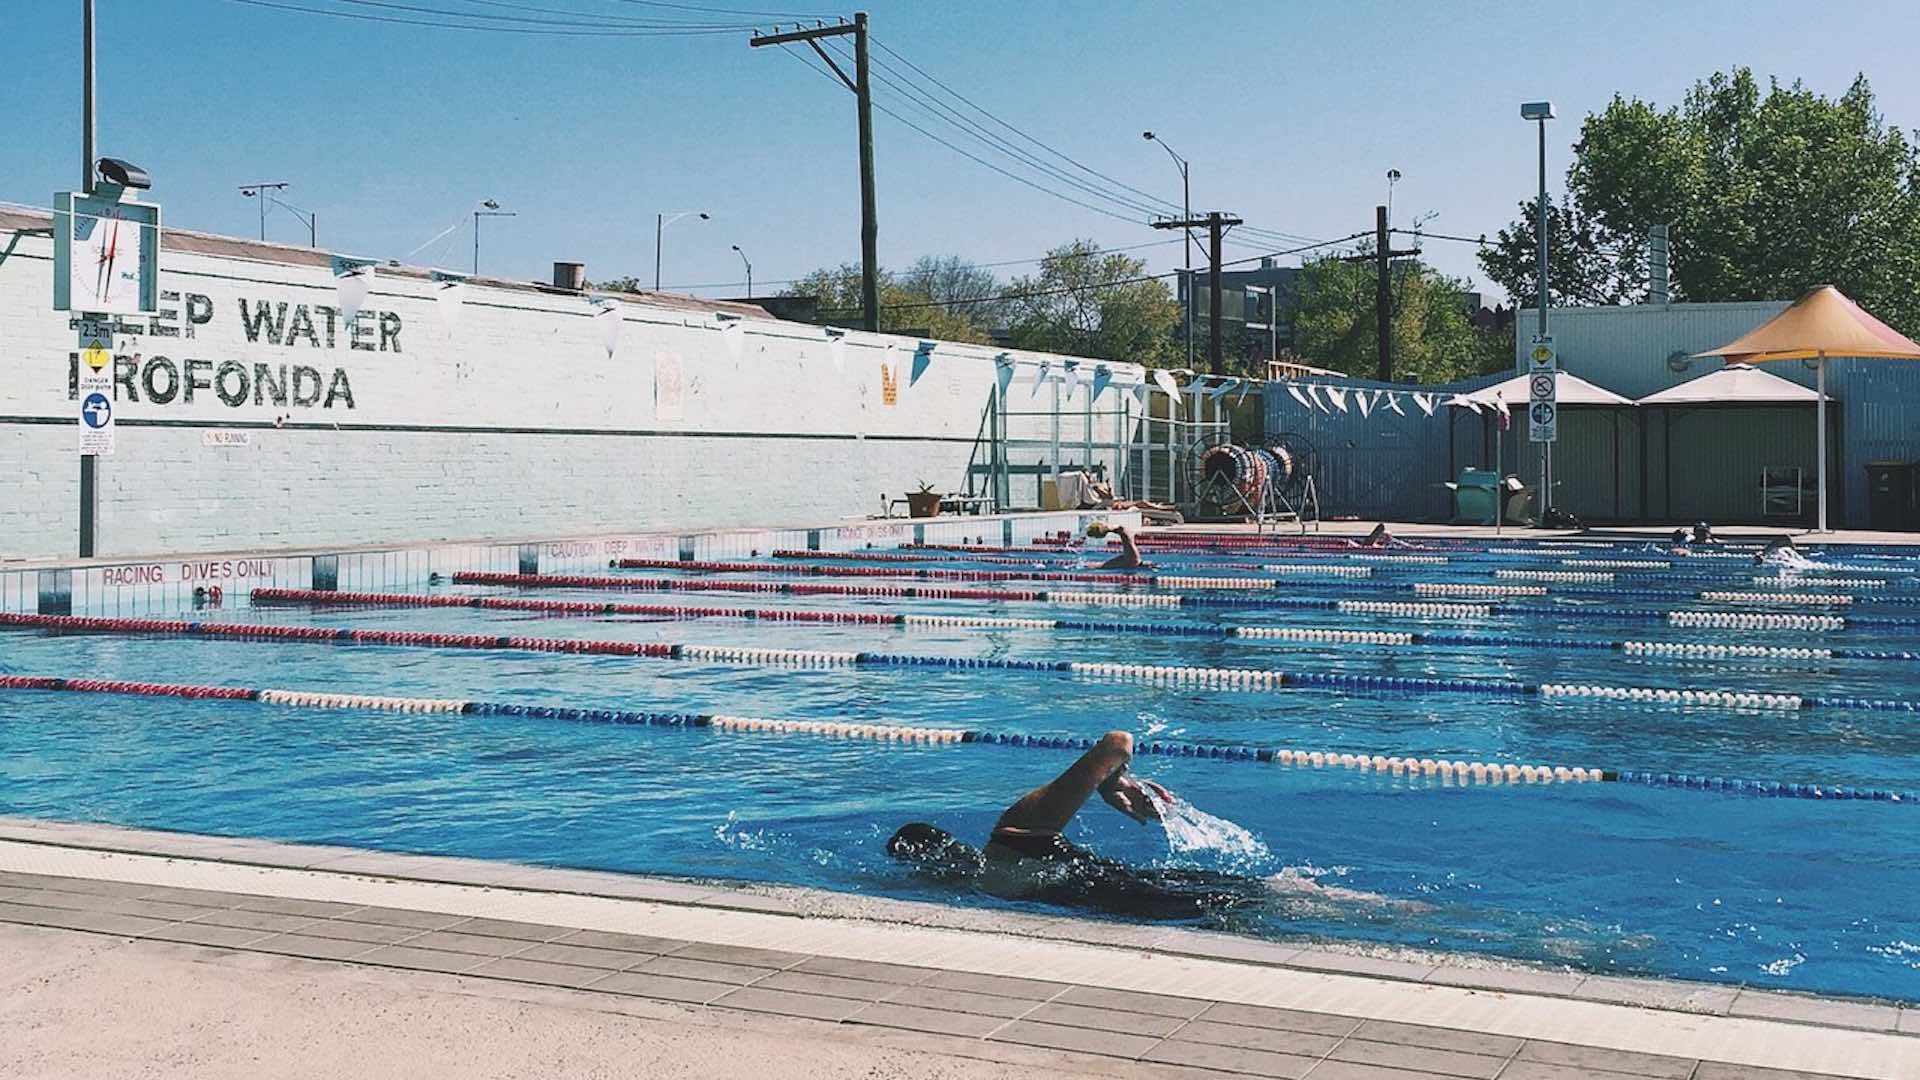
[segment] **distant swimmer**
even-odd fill
[[[1037,901],[1147,918],[1181,919],[1219,913],[1272,897],[1274,891],[1259,878],[1199,869],[1136,867],[1100,856],[1067,840],[1062,832],[1096,790],[1111,807],[1142,823],[1157,820],[1175,797],[1162,786],[1129,773],[1134,741],[1127,732],[1115,731],[1107,734],[1056,778],[1022,796],[999,816],[984,849],[977,849],[932,824],[917,822],[903,826],[888,840],[887,852],[924,876],[938,880],[974,882],[982,891],[1003,899]]]
[[[1396,542],[1384,523],[1379,523],[1374,528],[1365,538],[1359,541],[1348,540],[1350,545],[1363,548],[1385,548],[1393,546]]]
[[[1754,564],[1775,566],[1785,569],[1800,569],[1817,565],[1800,552],[1791,537],[1783,536],[1770,541],[1754,558]]]
[[[1110,526],[1100,522],[1094,522],[1087,527],[1087,536],[1098,539],[1110,534],[1118,536],[1122,544],[1122,552],[1102,563],[1097,569],[1104,570],[1129,570],[1145,568],[1151,566],[1144,561],[1134,538],[1126,527],[1121,525]]]
[[[1690,543],[1697,546],[1715,545],[1720,543],[1719,539],[1715,537],[1709,524],[1703,521],[1693,526],[1690,539]]]

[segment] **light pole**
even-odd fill
[[[1543,339],[1548,335],[1549,321],[1548,209],[1546,187],[1546,164],[1545,123],[1555,117],[1553,104],[1548,101],[1522,103],[1520,112],[1524,120],[1536,122],[1538,133],[1537,280],[1538,336]],[[1543,525],[1552,501],[1552,442],[1544,442],[1542,446],[1542,482],[1541,515]]]
[[[477,277],[479,272],[480,232],[480,219],[484,217],[508,217],[517,216],[517,212],[501,211],[496,200],[489,198],[482,201],[473,213],[473,253],[472,274]]]
[[[265,193],[271,190],[283,191],[291,185],[286,182],[265,182],[242,185],[238,188],[243,197],[259,198],[259,240],[265,241],[265,219],[269,197]]]
[[[738,244],[731,246],[732,250],[740,255],[745,266],[747,285],[746,299],[753,299],[752,272],[752,265],[746,254]]]
[[[1186,366],[1190,371],[1194,366],[1193,312],[1194,291],[1191,273],[1193,236],[1190,227],[1183,230],[1186,238],[1184,267],[1183,267],[1185,331],[1187,359]],[[1192,220],[1190,196],[1190,174],[1189,163],[1151,131],[1145,131],[1141,134],[1145,140],[1155,142],[1165,150],[1177,165],[1183,180],[1183,218],[1188,221]]]
[[[654,290],[657,294],[661,289],[661,242],[664,228],[683,218],[696,215],[702,221],[711,220],[709,214],[703,211],[682,211],[670,215],[656,214],[656,269]]]
[[[1388,225],[1391,229],[1394,190],[1397,183],[1402,177],[1401,171],[1395,168],[1387,171],[1386,176],[1388,187],[1386,204],[1387,208]]]

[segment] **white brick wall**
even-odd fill
[[[119,335],[116,341],[117,454],[100,460],[97,547],[100,556],[533,535],[581,535],[629,529],[806,523],[870,512],[921,482],[957,489],[995,379],[995,349],[938,344],[920,381],[909,387],[918,340],[851,332],[838,345],[820,328],[624,304],[620,342],[610,358],[592,305],[580,297],[471,286],[454,320],[443,320],[429,280],[407,276],[377,277],[360,318],[359,349],[336,314],[329,347],[327,310],[339,300],[325,268],[172,251],[163,254],[163,306],[179,313],[163,322],[193,336]],[[51,311],[51,240],[24,233],[0,273],[0,556],[71,556],[77,536],[78,465],[69,377],[75,342],[66,314]],[[315,401],[276,403],[255,377],[305,365],[318,374],[301,385]],[[1063,359],[1016,353],[1015,408],[1048,405],[1051,392],[1031,399],[1024,388],[1043,359],[1058,374]],[[243,313],[287,308],[280,344],[245,333]],[[678,417],[656,403],[656,372],[684,371],[685,401]],[[250,446],[205,447],[204,431],[246,429]],[[884,405],[883,366],[897,372],[898,403]],[[317,392],[341,379],[351,388],[352,405]],[[1139,381],[1139,369],[1115,364],[1115,387]],[[303,305],[314,333],[289,342]],[[1069,444],[1081,435],[1072,418],[1062,432]],[[0,248],[17,238],[0,227]],[[197,384],[186,401],[188,366]]]

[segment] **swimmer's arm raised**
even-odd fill
[[[1112,730],[1055,779],[1025,795],[1004,812],[995,827],[1034,832],[1061,832],[1096,789],[1114,807],[1142,821],[1158,816],[1138,781],[1124,773],[1134,752],[1131,734]]]

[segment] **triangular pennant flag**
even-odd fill
[[[1330,386],[1323,386],[1322,389],[1331,403],[1343,414],[1348,412],[1346,397],[1346,390]]]
[[[829,330],[828,347],[830,359],[836,372],[844,373],[846,366],[846,359],[847,343],[844,333],[834,333]]]
[[[1303,406],[1311,410],[1314,406],[1313,402],[1303,393],[1300,387],[1292,383],[1288,383],[1285,388],[1291,397],[1292,397]]]
[[[331,256],[331,267],[336,280],[338,307],[345,322],[352,325],[366,300],[375,271],[376,262],[370,260],[336,256]]]
[[[1393,412],[1402,416],[1406,415],[1401,406],[1399,393],[1391,392],[1385,392],[1386,403],[1386,407]]]
[[[1432,417],[1435,412],[1435,401],[1432,395],[1415,392],[1411,395],[1417,407],[1428,417]]]
[[[595,307],[593,319],[600,334],[600,340],[610,359],[614,355],[619,345],[624,323],[624,314],[620,303],[609,298],[597,297],[591,301]]]
[[[1141,406],[1146,407],[1151,396],[1153,388],[1152,384],[1146,380],[1132,386],[1131,391]]]
[[[721,325],[720,334],[722,342],[733,361],[738,363],[744,354],[744,321],[733,319],[725,322]]]
[[[1478,415],[1483,408],[1480,402],[1466,395],[1454,394],[1445,403],[1450,406],[1469,409]]]
[[[1241,381],[1236,378],[1228,378],[1209,388],[1206,393],[1209,399],[1217,401],[1234,388]]]
[[[1154,369],[1151,373],[1152,380],[1168,395],[1173,404],[1171,408],[1178,409],[1182,407],[1180,392],[1180,387],[1173,373],[1163,369]]]
[[[1038,366],[1030,392],[1030,397],[1037,397],[1042,385],[1048,381],[1051,365],[1051,360],[1043,359]]]
[[[1240,380],[1240,393],[1236,398],[1235,405],[1237,406],[1244,402],[1254,385],[1254,380],[1250,379]]]
[[[432,270],[431,275],[438,316],[444,327],[450,334],[457,326],[464,298],[466,280],[464,276]]]
[[[1355,403],[1363,419],[1369,418],[1373,407],[1373,403],[1368,393],[1362,389],[1354,393]]]
[[[1107,364],[1101,364],[1096,367],[1092,378],[1091,391],[1091,400],[1097,402],[1102,393],[1112,381],[1112,370]]]
[[[1309,384],[1305,385],[1304,389],[1310,403],[1318,412],[1331,413],[1333,409],[1321,399],[1319,384]]]
[[[1005,353],[996,358],[996,377],[999,393],[1003,398],[1006,393],[1014,376],[1014,363]]]
[[[936,343],[931,341],[922,341],[914,356],[908,380],[908,386],[914,385],[930,366],[932,354]]]

